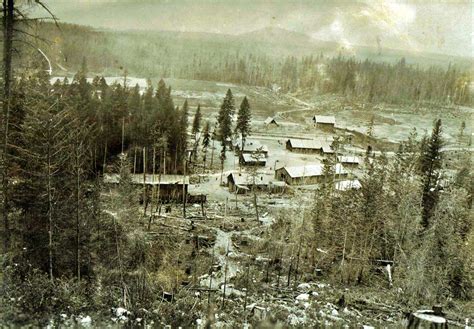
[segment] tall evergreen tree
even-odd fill
[[[197,159],[197,150],[199,142],[199,138],[198,134],[201,129],[201,121],[202,117],[200,107],[199,103],[193,120],[192,128],[192,132],[194,139],[193,154],[193,158],[195,162]]]
[[[420,161],[420,166],[423,186],[422,201],[422,224],[425,229],[430,225],[430,220],[436,207],[439,197],[439,185],[440,171],[442,164],[442,157],[441,150],[443,143],[441,132],[441,119],[438,119],[435,123],[431,136],[423,145],[422,153]]]
[[[219,136],[220,140],[224,145],[226,140],[232,135],[232,118],[235,112],[235,102],[232,93],[229,88],[228,90],[219,111],[217,120],[219,129]]]
[[[244,151],[245,144],[246,138],[250,134],[251,130],[251,114],[250,105],[247,98],[248,97],[244,97],[239,109],[236,127],[235,129],[237,133],[240,133],[242,140],[241,150]]]
[[[224,162],[226,158],[227,143],[232,134],[232,118],[235,112],[235,102],[232,93],[229,88],[222,104],[218,115],[219,135],[221,142],[222,147],[220,156],[221,162],[221,184],[224,165]]]
[[[180,139],[178,151],[177,160],[180,164],[182,160],[186,155],[187,150],[188,134],[188,121],[189,109],[187,100],[185,100],[180,113],[179,126],[180,130],[179,131],[179,139]]]
[[[204,127],[203,134],[202,144],[203,148],[203,171],[207,170],[206,169],[207,153],[207,151],[210,145],[211,139],[210,125],[209,121],[206,121],[206,123]]]
[[[192,134],[193,133],[195,137],[200,130],[201,128],[201,122],[202,116],[200,108],[200,104],[199,103],[193,120],[192,130]]]

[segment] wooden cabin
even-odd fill
[[[317,184],[323,182],[325,178],[324,173],[324,165],[319,163],[317,164],[312,164],[300,166],[287,166],[279,168],[275,170],[275,178],[281,181],[285,182],[289,185],[308,185]],[[339,179],[347,177],[348,173],[341,164],[336,164],[335,169],[335,178]]]
[[[312,120],[315,127],[319,128],[326,131],[333,131],[336,121],[334,116],[330,116],[314,115]]]

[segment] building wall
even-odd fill
[[[316,128],[326,131],[333,131],[334,129],[334,124],[320,123],[316,123],[315,126]]]
[[[286,149],[292,152],[298,153],[311,154],[322,154],[322,149],[314,149],[302,148],[292,147],[290,142],[287,141],[286,144]]]

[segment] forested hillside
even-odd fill
[[[365,51],[353,53],[340,49],[337,44],[316,42],[306,36],[294,32],[267,30],[235,36],[228,36],[198,33],[160,32],[120,32],[96,31],[83,27],[71,25],[61,25],[61,32],[52,24],[42,24],[38,31],[43,38],[52,41],[45,49],[51,58],[54,72],[58,74],[70,74],[78,69],[85,57],[91,71],[101,75],[123,75],[125,70],[131,75],[152,78],[163,77],[228,82],[258,86],[273,87],[284,92],[294,92],[302,90],[312,90],[318,93],[338,93],[361,101],[399,103],[427,102],[442,104],[471,104],[469,61],[439,56],[432,62],[421,54],[405,57],[401,54],[386,57]],[[450,59],[457,60],[449,65]]]
[[[86,27],[64,24],[55,25],[28,18],[14,0],[3,1],[3,42],[0,144],[0,236],[3,246],[0,256],[0,327],[252,328],[323,327],[439,327],[468,326],[474,313],[474,237],[472,153],[472,73],[462,60],[451,64],[444,56],[403,54],[385,49],[380,55],[369,48],[342,49],[338,44],[317,42],[302,34],[271,28],[233,36],[201,33],[101,31]],[[30,1],[31,6],[42,6],[42,1]],[[276,4],[263,0],[264,7]]]

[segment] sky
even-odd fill
[[[474,37],[473,4],[470,0],[299,0],[125,0],[43,0],[60,21],[91,26],[97,28],[119,30],[156,30],[234,34],[239,34],[269,27],[276,27],[307,34],[315,39],[340,42],[346,46],[361,45],[473,57],[473,41]],[[43,15],[36,9],[31,12],[32,16]]]

